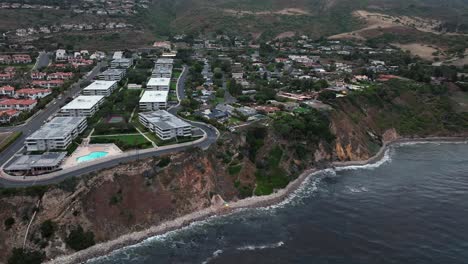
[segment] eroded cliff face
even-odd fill
[[[148,159],[120,166],[99,172],[74,182],[70,181],[62,185],[51,187],[42,195],[15,195],[0,199],[0,216],[3,221],[11,217],[16,220],[10,229],[0,229],[0,262],[5,262],[13,247],[21,247],[29,221],[35,209],[37,211],[26,241],[26,246],[33,249],[42,250],[51,258],[72,252],[64,243],[65,238],[72,228],[82,226],[84,230],[93,232],[96,242],[106,241],[134,231],[141,230],[173,218],[210,206],[212,198],[216,193],[229,200],[236,196],[237,192],[222,166],[218,166],[215,158],[214,162],[211,153],[204,153],[200,150],[195,149],[187,153],[172,155],[170,164],[161,168],[159,159]],[[52,220],[56,225],[55,234],[50,238],[45,238],[41,235],[40,226],[45,220]]]

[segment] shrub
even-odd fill
[[[158,167],[163,168],[169,165],[171,161],[170,157],[165,157],[161,158],[161,159],[158,164]]]
[[[5,230],[9,230],[15,223],[15,219],[12,217],[7,218],[4,222],[5,228]]]
[[[228,170],[229,174],[231,175],[235,175],[239,174],[242,169],[242,164],[237,164],[239,165],[234,165],[229,167]]]
[[[86,232],[85,232],[81,226],[77,226],[77,227],[72,230],[71,230],[70,234],[66,237],[65,241],[68,247],[72,249],[77,251],[85,249],[94,245],[95,244],[94,237],[94,233],[90,231]]]
[[[56,224],[51,220],[46,220],[41,224],[40,228],[42,236],[43,237],[47,239],[53,236],[55,232]]]
[[[42,263],[45,258],[45,254],[41,252],[37,251],[19,248],[14,248],[11,255],[8,260],[8,264],[38,264]]]

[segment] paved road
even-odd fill
[[[24,146],[24,142],[26,138],[40,128],[47,120],[50,117],[57,112],[58,112],[62,105],[64,105],[67,97],[72,97],[80,93],[81,90],[80,85],[83,81],[89,81],[93,79],[100,71],[101,67],[105,65],[105,63],[101,62],[92,70],[90,74],[86,76],[78,82],[72,85],[68,90],[64,92],[61,99],[57,98],[50,103],[46,108],[38,112],[34,117],[29,120],[26,124],[15,127],[7,128],[9,127],[4,127],[0,132],[5,131],[12,131],[14,132],[19,131],[23,132],[22,136],[18,139],[11,145],[5,150],[1,152],[0,159],[0,166],[4,165],[8,160]]]
[[[197,147],[204,149],[208,148],[211,144],[215,143],[218,137],[218,132],[213,126],[202,123],[189,121],[193,125],[205,131],[206,135],[206,139],[193,145],[176,147],[169,149],[155,149],[154,151],[133,153],[104,162],[89,165],[79,169],[61,174],[58,176],[51,179],[40,179],[22,180],[20,176],[17,181],[1,178],[0,179],[0,186],[9,188],[18,187],[25,187],[35,185],[45,185],[57,183],[67,178],[74,177],[87,174],[104,169],[113,167],[118,165],[121,163],[125,163],[149,157],[154,157],[177,152],[184,151],[190,148]],[[177,93],[181,99],[186,97],[184,91],[185,87],[186,71],[184,71],[181,76],[177,90]],[[176,114],[180,106],[175,107],[169,111]],[[8,160],[15,152],[12,152],[4,159]],[[18,142],[24,141],[24,135],[22,139],[17,141],[14,145],[19,144]],[[21,148],[22,144],[19,145]]]
[[[225,74],[223,74],[223,80],[222,78],[223,84],[223,89],[225,90],[224,99],[224,103],[228,104],[232,104],[237,102],[237,99],[231,95],[229,91],[228,90],[226,78]]]
[[[36,63],[33,68],[33,70],[37,70],[41,68],[41,67],[45,67],[49,65],[50,60],[49,59],[49,54],[47,52],[41,51],[43,52],[39,52],[39,54],[37,58]]]

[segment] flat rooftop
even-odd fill
[[[157,58],[156,64],[172,64],[174,63],[174,59],[168,58],[159,58],[158,60]]]
[[[14,156],[10,164],[6,166],[5,170],[9,171],[13,171],[28,170],[33,168],[50,167],[55,167],[61,164],[66,156],[66,152],[51,152],[49,153],[45,153],[41,155],[20,155]]]
[[[153,124],[161,128],[162,129],[171,129],[175,128],[191,126],[190,124],[164,110],[156,110],[158,111],[139,113],[140,116],[145,118],[148,122]]]
[[[123,69],[107,69],[107,70],[99,74],[100,75],[120,75],[126,71]]]
[[[113,59],[112,62],[117,63],[128,63],[132,62],[132,59],[130,58],[120,58],[116,59]]]
[[[170,84],[170,78],[150,78],[150,79],[147,84],[147,88],[149,86],[169,86]]]
[[[56,117],[44,125],[40,129],[35,132],[30,136],[25,139],[28,140],[52,139],[58,139],[63,138],[63,136],[70,133],[82,122],[87,118],[83,117]]]
[[[139,102],[142,103],[156,103],[167,102],[168,95],[168,91],[145,91]]]
[[[166,67],[156,66],[153,70],[152,72],[155,73],[163,73],[167,74],[168,73],[172,73],[172,67]]]
[[[80,95],[72,101],[63,107],[62,106],[62,110],[79,109],[87,110],[92,108],[102,100],[103,100],[104,96],[97,95],[89,96]]]
[[[97,80],[95,81],[83,89],[86,90],[107,90],[117,83],[116,81],[111,81]],[[108,71],[110,70],[105,71],[107,72]],[[104,73],[101,74],[104,74],[105,72]]]

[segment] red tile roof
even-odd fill
[[[31,105],[36,103],[37,101],[38,100],[30,99],[5,99],[7,100],[0,101],[0,105]]]
[[[19,113],[19,111],[14,109],[9,109],[5,110],[0,110],[0,116],[6,115],[10,116],[10,117],[15,115]]]
[[[8,86],[4,86],[0,87],[0,91],[14,91],[14,87],[7,85]]]
[[[52,91],[49,89],[44,89],[28,88],[24,88],[17,91],[15,92],[18,94],[33,94],[44,93],[48,93]]]

